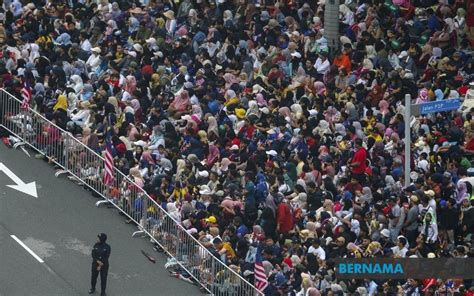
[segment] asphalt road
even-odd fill
[[[20,150],[9,149],[0,142],[0,161],[21,179],[25,183],[35,181],[38,189],[38,199],[5,186],[15,184],[4,172],[0,172],[0,295],[10,296],[37,295],[86,295],[90,287],[91,246],[95,243],[97,234],[102,232],[107,233],[111,251],[107,295],[201,295],[197,287],[171,277],[164,268],[166,257],[162,254],[153,251],[152,246],[146,238],[131,238],[131,233],[136,230],[135,226],[124,223],[125,219],[119,215],[117,210],[104,207],[98,208],[94,206],[97,200],[81,187],[63,177],[56,178],[54,169],[44,161],[35,159],[32,155],[30,159]],[[11,237],[13,234],[45,262],[41,263],[16,241]],[[156,264],[151,263],[140,253],[143,249],[157,259]],[[100,290],[100,277],[96,289]]]

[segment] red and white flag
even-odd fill
[[[106,140],[105,161],[104,185],[110,186],[112,185],[114,181],[114,177],[113,173],[114,169],[114,161],[113,157],[112,148],[110,141]]]
[[[255,282],[255,286],[258,290],[263,292],[267,287],[268,285],[268,281],[262,261],[261,253],[261,249],[259,247],[256,255],[256,259],[254,269]]]
[[[28,110],[32,97],[32,91],[31,89],[25,81],[21,90],[21,94],[22,100],[21,105],[21,109],[26,110]]]

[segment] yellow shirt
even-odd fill
[[[229,257],[233,258],[236,257],[236,254],[231,245],[229,242],[223,242],[223,244],[222,249],[226,251],[226,256]]]
[[[56,103],[53,108],[54,112],[55,111],[59,109],[63,109],[61,110],[67,111],[67,100],[65,95],[59,95]]]

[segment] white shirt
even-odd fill
[[[86,63],[86,65],[90,67],[91,71],[95,72],[99,66],[101,62],[101,60],[100,56],[96,54],[92,54],[88,59]]]
[[[392,247],[391,249],[393,252],[394,256],[405,258],[406,256],[406,254],[408,250],[406,247],[404,247],[401,249],[400,250],[399,246],[394,246],[396,247]]]
[[[92,48],[90,41],[87,39],[85,40],[81,43],[81,49],[86,52],[90,52]]]
[[[325,260],[326,256],[324,249],[320,246],[317,248],[312,247],[314,246],[310,246],[308,250],[308,253],[310,253],[314,254],[317,258],[321,260]]]
[[[328,59],[327,58],[324,62],[319,56],[314,65],[314,67],[317,71],[320,74],[324,74],[328,71],[330,67],[330,63]]]
[[[429,162],[425,159],[419,161],[417,166],[425,172],[428,172],[429,170]]]

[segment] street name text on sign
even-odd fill
[[[429,102],[421,104],[415,104],[411,106],[412,110],[411,109],[412,115],[425,115],[431,113],[444,112],[459,109],[461,105],[461,103],[460,99],[450,99],[446,100]]]

